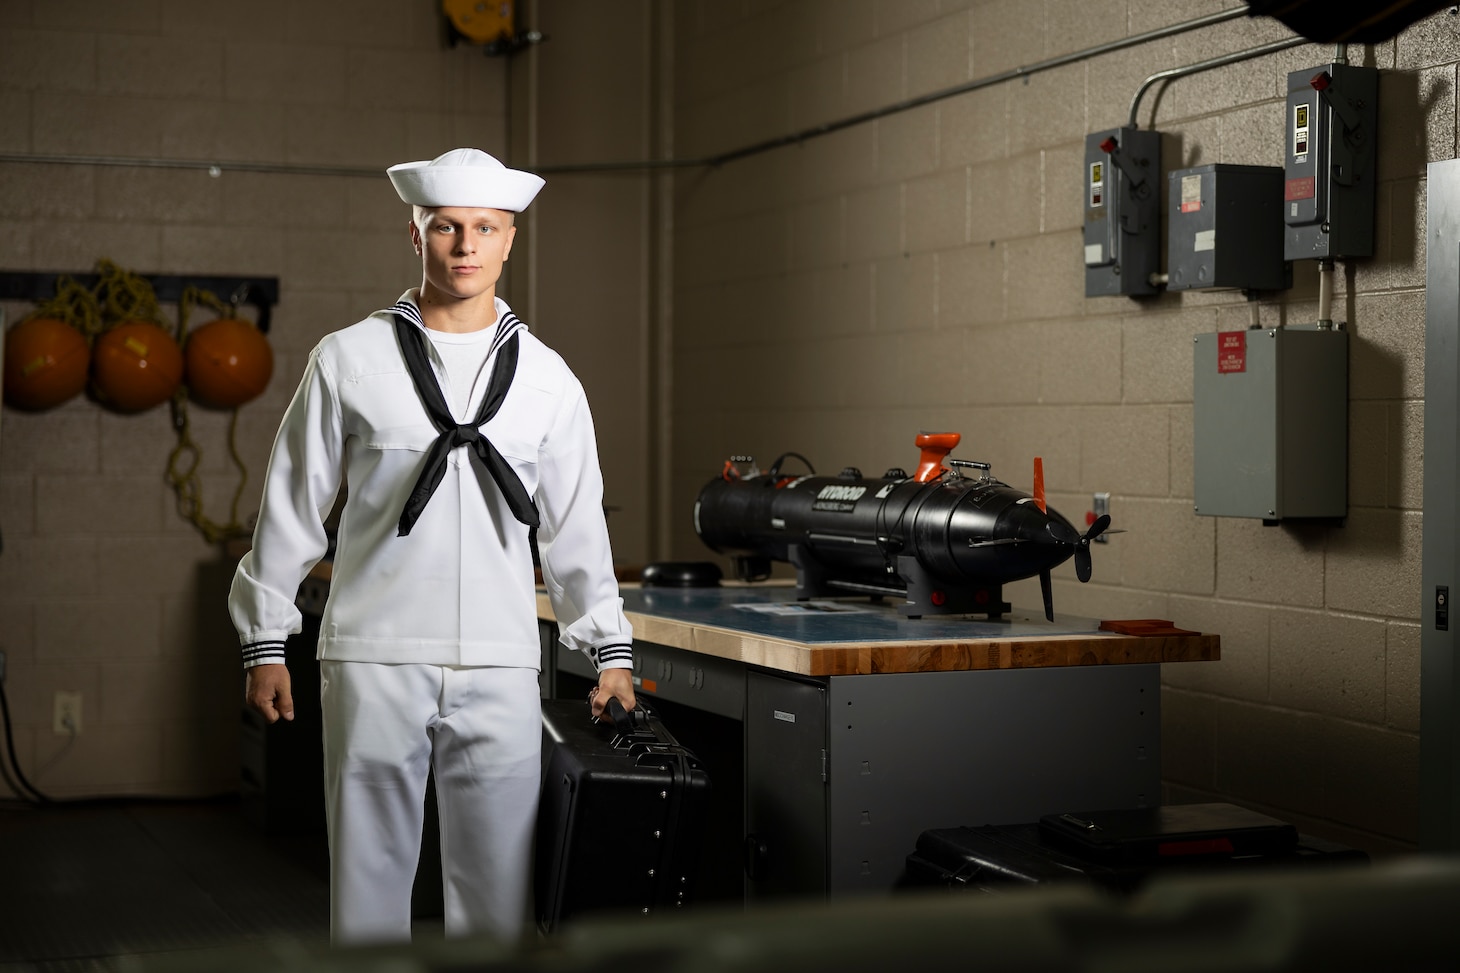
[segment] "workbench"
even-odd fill
[[[734,897],[742,881],[745,900],[887,892],[895,887],[921,831],[941,827],[1028,822],[1053,812],[1153,805],[1160,802],[1159,665],[1218,660],[1219,636],[1209,634],[1124,635],[1102,630],[1098,620],[1016,610],[997,622],[962,616],[904,618],[890,605],[858,599],[797,603],[793,587],[772,584],[707,588],[622,588],[625,610],[635,629],[635,690],[661,711],[671,731],[706,761],[720,806],[707,841],[707,884],[718,897]],[[559,645],[550,603],[538,593],[545,695],[572,696],[591,685],[595,675],[588,659]]]

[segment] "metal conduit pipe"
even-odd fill
[[[384,171],[384,167],[360,167],[239,161],[220,161],[89,155],[35,154],[0,153],[0,163],[57,164],[203,170],[216,177],[226,171],[294,175],[369,177],[378,178]],[[646,161],[534,167],[534,171],[544,174],[555,174],[579,172],[630,171],[685,167],[700,167],[708,164],[699,160],[652,160]]]
[[[1332,280],[1335,264],[1332,258],[1319,259],[1319,301],[1317,327],[1321,330],[1329,330],[1333,329],[1332,310],[1333,293]]]
[[[355,176],[379,176],[383,170],[358,167],[237,161],[218,161],[94,155],[0,153],[0,163],[23,163],[204,170],[216,177],[227,171],[298,175]]]
[[[811,128],[797,134],[780,137],[714,156],[706,160],[706,164],[714,166],[837,131],[951,97],[1019,78],[1025,77],[1105,54],[1231,20],[1249,13],[1245,8],[1235,8],[1102,44],[988,76],[844,119]]]
[[[805,130],[703,158],[678,160],[648,160],[536,166],[533,170],[544,175],[705,167],[715,167],[768,151],[795,144],[955,96],[1132,47],[1214,25],[1248,15],[1247,7],[1237,7],[1148,31],[1012,69]],[[379,177],[380,168],[248,162],[77,155],[0,153],[0,163],[62,164],[205,170],[217,177],[225,170],[277,174]],[[1298,38],[1285,46],[1303,42]]]
[[[1237,63],[1308,43],[1306,38],[1296,36],[1256,47],[1224,55],[1181,67],[1169,69],[1153,74],[1145,79],[1137,90],[1131,102],[1128,123],[1130,128],[1139,128],[1138,119],[1139,105],[1146,92],[1156,83],[1174,79]]]

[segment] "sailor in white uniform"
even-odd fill
[[[515,235],[514,216],[530,203],[544,182],[474,149],[457,149],[429,162],[396,165],[387,171],[401,199],[414,207],[409,233],[423,266],[423,280],[392,306],[322,340],[314,350],[276,437],[251,550],[236,569],[229,607],[243,647],[247,703],[271,721],[294,717],[283,642],[302,627],[294,599],[300,582],[328,548],[324,520],[347,483],[319,644],[331,877],[332,938],[339,943],[409,940],[411,890],[420,847],[427,771],[434,768],[439,803],[446,932],[516,938],[524,928],[540,770],[539,647],[530,530],[535,527],[542,571],[566,647],[585,652],[600,673],[591,708],[598,716],[611,695],[633,708],[631,629],[622,610],[602,507],[602,482],[592,421],[582,387],[563,360],[529,333],[495,291]]]

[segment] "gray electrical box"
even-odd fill
[[[1160,270],[1160,134],[1127,127],[1086,135],[1084,165],[1085,189],[1084,245],[1086,296],[1127,295],[1153,295],[1159,292],[1150,277]]]
[[[1195,339],[1194,376],[1194,454],[1195,512],[1200,515],[1256,518],[1271,522],[1296,518],[1343,518],[1347,512],[1348,335],[1345,331],[1310,326],[1200,334]]]
[[[1283,256],[1284,225],[1281,216],[1284,170],[1277,167],[1211,164],[1169,173],[1168,252],[1168,290],[1209,289],[1283,290],[1291,286],[1291,268]]]
[[[1378,81],[1378,69],[1334,63],[1289,73],[1286,109],[1286,148],[1284,206],[1285,256],[1289,259],[1372,256],[1374,252]]]

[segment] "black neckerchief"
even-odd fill
[[[486,395],[473,422],[458,425],[448,408],[429,360],[425,337],[417,326],[401,313],[395,313],[395,327],[397,336],[411,379],[433,425],[440,433],[428,451],[425,466],[407,500],[399,522],[398,536],[408,535],[444,476],[449,452],[458,446],[469,446],[472,459],[490,476],[504,496],[515,518],[529,527],[536,528],[539,522],[537,509],[517,474],[479,429],[499,411],[513,380],[519,354],[519,335],[514,331],[497,352]]]

